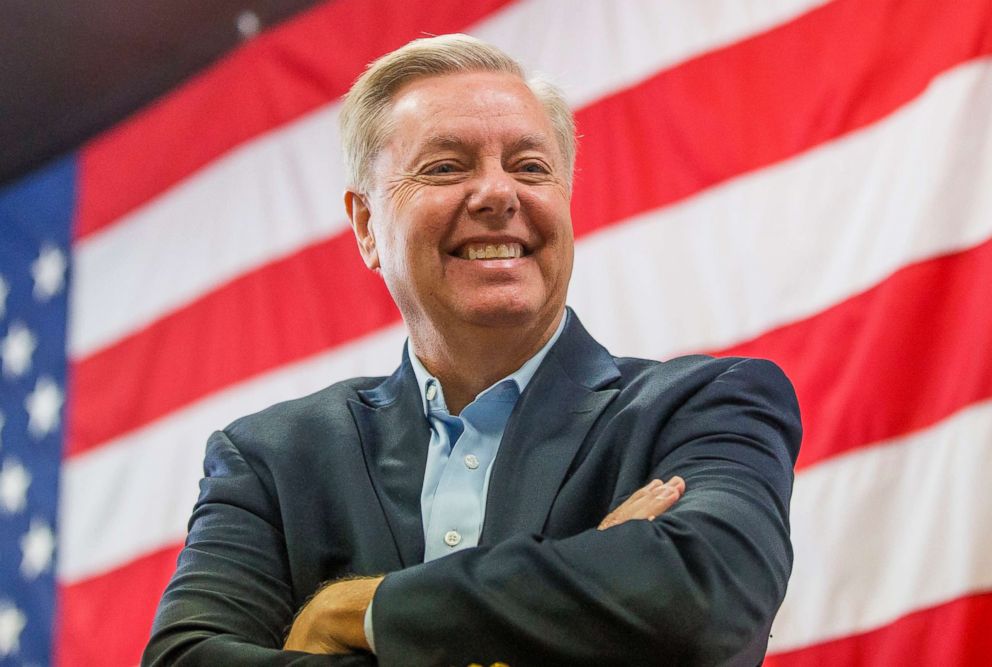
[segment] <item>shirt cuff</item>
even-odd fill
[[[373,604],[371,601],[366,610],[364,617],[364,632],[371,651],[374,655],[376,653],[372,621],[372,608]]]

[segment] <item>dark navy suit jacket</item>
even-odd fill
[[[352,379],[239,420],[209,439],[201,490],[178,567],[160,603],[144,664],[226,665],[320,664],[457,665],[502,661],[512,665],[650,665],[759,664],[765,652],[771,621],[783,598],[791,566],[788,507],[801,432],[797,403],[790,383],[773,363],[757,360],[692,356],[665,362],[613,357],[591,338],[570,310],[568,324],[519,400],[509,420],[491,476],[481,545],[425,564],[420,499],[429,433],[413,371],[407,358],[391,377]],[[378,656],[316,656],[278,650],[295,612],[324,581],[348,575],[388,573],[375,596],[374,616]],[[653,521],[632,521],[602,532],[595,529],[600,520],[648,479],[684,476],[688,491],[673,508]]]

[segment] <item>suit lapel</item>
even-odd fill
[[[619,391],[603,387],[621,376],[608,352],[587,333],[570,309],[569,320],[559,340],[551,350],[522,396],[508,423],[491,476],[481,544],[494,544],[516,533],[541,531],[560,487],[576,454],[592,426]]]
[[[420,500],[425,470],[426,456],[430,435],[429,425],[424,416],[414,373],[405,352],[403,362],[398,370],[382,384],[370,390],[358,392],[363,401],[350,401],[349,405],[358,429],[368,472],[385,515],[403,567],[408,567],[423,561],[424,543]]]

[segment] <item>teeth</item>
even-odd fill
[[[468,246],[462,250],[461,254],[462,258],[471,260],[478,259],[503,259],[518,258],[523,255],[523,249],[521,244],[515,243],[503,243],[499,244],[476,244]]]

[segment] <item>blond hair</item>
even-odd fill
[[[411,81],[432,76],[475,71],[506,73],[520,78],[530,89],[541,103],[552,125],[566,169],[566,181],[571,188],[576,149],[576,141],[573,115],[561,91],[554,85],[538,77],[527,78],[521,66],[500,49],[468,35],[453,34],[414,40],[372,62],[351,88],[345,98],[340,117],[341,135],[348,186],[356,188],[360,192],[368,192],[371,185],[371,164],[386,142],[390,130],[388,116],[393,97],[400,88]]]

